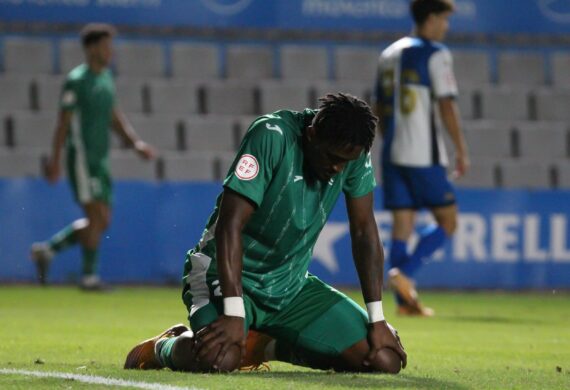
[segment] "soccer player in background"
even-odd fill
[[[464,175],[469,166],[468,152],[460,124],[460,115],[455,101],[458,91],[454,75],[451,52],[442,43],[449,26],[448,19],[454,9],[452,0],[412,0],[410,8],[415,24],[415,35],[399,39],[382,52],[379,60],[375,110],[380,119],[380,130],[383,138],[382,159],[382,171],[384,202],[385,208],[391,210],[393,218],[392,243],[389,255],[389,269],[390,283],[395,290],[399,314],[431,316],[434,311],[420,304],[412,279],[424,261],[445,244],[455,231],[457,222],[457,210],[455,192],[447,176],[447,157],[442,136],[442,127],[446,127],[455,148],[455,170],[451,175],[458,177]],[[414,229],[416,210],[428,207],[437,222],[421,231],[419,241],[412,251],[408,252],[408,241]]]
[[[183,325],[174,326],[156,337],[142,342],[129,353],[124,368],[148,369],[166,367],[182,371],[231,371],[242,365],[258,365],[267,360],[278,360],[313,368],[352,371],[397,372],[406,364],[406,355],[395,331],[387,324],[382,311],[383,252],[373,212],[374,174],[369,151],[373,142],[377,120],[366,103],[352,96],[339,93],[322,98],[319,110],[306,109],[302,112],[280,111],[256,119],[246,134],[200,242],[187,254],[183,280],[183,298],[193,332]],[[307,272],[314,245],[341,192],[345,193],[354,258],[368,314],[349,298]]]
[[[104,287],[97,273],[99,244],[101,236],[109,224],[111,215],[112,186],[109,168],[110,129],[113,128],[123,139],[126,144],[134,148],[143,159],[152,159],[155,155],[154,150],[138,137],[116,104],[114,81],[109,67],[112,55],[112,40],[116,30],[107,24],[88,24],[81,32],[81,40],[85,55],[85,63],[78,66],[69,73],[65,81],[61,95],[59,117],[53,141],[53,150],[46,169],[47,180],[52,183],[56,182],[61,174],[62,150],[66,144],[67,172],[75,198],[85,212],[85,218],[74,221],[47,241],[34,243],[31,249],[31,256],[37,267],[40,282],[45,284],[49,265],[54,255],[72,245],[80,244],[82,249],[83,265],[80,287],[89,290],[97,290]]]

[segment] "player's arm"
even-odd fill
[[[468,152],[461,128],[459,111],[455,99],[458,94],[458,88],[453,69],[453,59],[451,53],[446,49],[442,49],[433,54],[429,61],[429,70],[432,83],[433,93],[437,99],[437,103],[441,118],[444,125],[449,133],[455,148],[456,154],[456,168],[455,175],[459,176],[464,175],[469,166]]]
[[[66,110],[62,109],[59,113],[56,128],[53,139],[52,148],[52,153],[46,168],[46,176],[49,182],[53,183],[57,181],[61,174],[61,166],[62,152],[72,120],[73,114],[73,110]]]
[[[438,99],[438,105],[442,121],[448,132],[451,138],[455,148],[456,158],[456,173],[459,177],[464,175],[469,167],[469,161],[468,152],[461,126],[459,111],[455,98],[447,97]]]
[[[222,346],[214,364],[214,369],[222,362],[229,348],[233,345],[239,345],[242,350],[242,357],[245,352],[245,341],[244,324],[245,314],[241,279],[243,250],[242,245],[242,231],[256,209],[254,204],[246,198],[227,188],[224,191],[215,231],[217,264],[219,280],[224,304],[224,314],[211,324],[202,332],[198,333],[198,358],[203,359],[217,344]]]
[[[384,260],[383,250],[373,212],[373,192],[360,197],[347,197],[346,201],[350,227],[353,257],[358,274],[364,299],[368,310],[370,325],[368,336],[370,351],[363,364],[367,365],[381,349],[387,347],[392,349],[399,354],[403,362],[403,367],[406,367],[407,357],[400,342],[389,328],[382,311],[382,295]]]
[[[134,148],[141,157],[145,159],[152,159],[155,157],[156,153],[153,148],[139,137],[126,117],[118,108],[114,108],[112,114],[112,126],[115,131],[123,140],[127,146]]]

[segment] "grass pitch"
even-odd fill
[[[74,288],[17,286],[0,288],[0,372],[10,369],[87,375],[155,384],[156,389],[161,385],[205,389],[338,389],[359,388],[496,389],[519,388],[570,389],[570,294],[424,293],[424,302],[436,309],[437,317],[430,319],[400,318],[394,315],[393,304],[386,293],[385,311],[389,320],[399,331],[409,356],[408,368],[396,376],[364,374],[343,374],[311,370],[276,362],[271,363],[272,372],[237,373],[222,375],[177,373],[167,370],[146,372],[122,370],[122,365],[127,352],[135,343],[158,333],[172,324],[186,321],[186,312],[181,302],[179,289],[157,288],[120,288],[109,294],[87,294]],[[58,389],[109,388],[105,385],[83,383],[73,379],[41,378],[25,375],[0,373],[0,389]],[[361,303],[359,292],[353,292],[352,296]]]

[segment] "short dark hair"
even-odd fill
[[[412,0],[410,7],[410,11],[415,23],[420,26],[427,20],[430,14],[438,14],[451,11],[454,11],[454,5],[452,0]]]
[[[116,34],[116,29],[112,25],[101,23],[90,23],[83,27],[80,33],[80,36],[83,47],[87,47],[100,41],[105,38],[114,37]]]
[[[362,146],[367,153],[371,148],[374,140],[376,126],[378,119],[374,116],[370,107],[367,103],[360,99],[351,95],[342,93],[335,93],[319,98],[319,110],[313,122],[318,139],[327,140],[332,144],[343,146]]]

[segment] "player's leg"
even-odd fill
[[[399,313],[405,314],[405,308],[418,306],[415,288],[412,282],[400,269],[409,262],[410,258],[408,251],[408,241],[413,231],[415,222],[415,211],[418,207],[418,202],[414,195],[413,187],[408,177],[406,168],[385,162],[382,167],[384,205],[386,209],[390,210],[393,218],[392,236],[388,258],[389,280],[390,285],[394,291]]]
[[[80,240],[82,248],[82,276],[81,287],[87,289],[100,289],[102,286],[98,273],[99,247],[102,235],[109,225],[111,217],[111,208],[106,202],[100,201],[94,201],[83,205],[83,209],[87,217],[88,223],[86,227],[80,231]]]
[[[47,281],[47,274],[49,266],[54,256],[58,253],[78,243],[79,243],[81,231],[88,225],[88,221],[86,218],[82,218],[75,221],[58,232],[47,241],[33,243],[31,247],[31,258],[36,264],[40,283],[45,284]]]
[[[167,367],[176,371],[204,372],[219,371],[232,371],[239,367],[242,351],[231,349],[224,361],[227,365],[222,364],[218,369],[213,369],[215,354],[202,361],[196,361],[196,338],[193,332],[184,331],[177,334],[170,333],[165,337],[158,336],[140,343],[128,355],[124,368],[160,368]],[[183,300],[189,312],[189,320],[192,328],[196,334],[216,320],[223,312],[223,304],[221,295],[218,291],[219,283],[212,268],[214,260],[203,253],[190,251],[187,256],[185,266],[185,285],[183,289]],[[244,303],[246,314],[244,331],[246,332],[256,309],[250,299],[244,294]]]
[[[384,359],[377,357],[369,367],[362,364],[369,350],[367,339],[368,317],[365,311],[345,295],[327,285],[314,276],[310,276],[301,292],[287,307],[275,314],[270,315],[259,330],[273,337],[274,341],[265,340],[263,360],[277,360],[317,369],[334,369],[340,371],[367,372],[398,372],[393,367],[399,367],[399,358],[395,353]]]
[[[445,168],[441,166],[436,166],[428,168],[415,168],[409,169],[416,198],[420,199],[421,205],[430,208],[436,220],[436,224],[427,227],[420,232],[420,238],[410,257],[410,261],[406,265],[401,268],[406,275],[413,277],[425,260],[444,245],[451,236],[455,230],[457,221],[457,208],[455,202],[455,193],[453,188],[447,178],[447,174]]]

